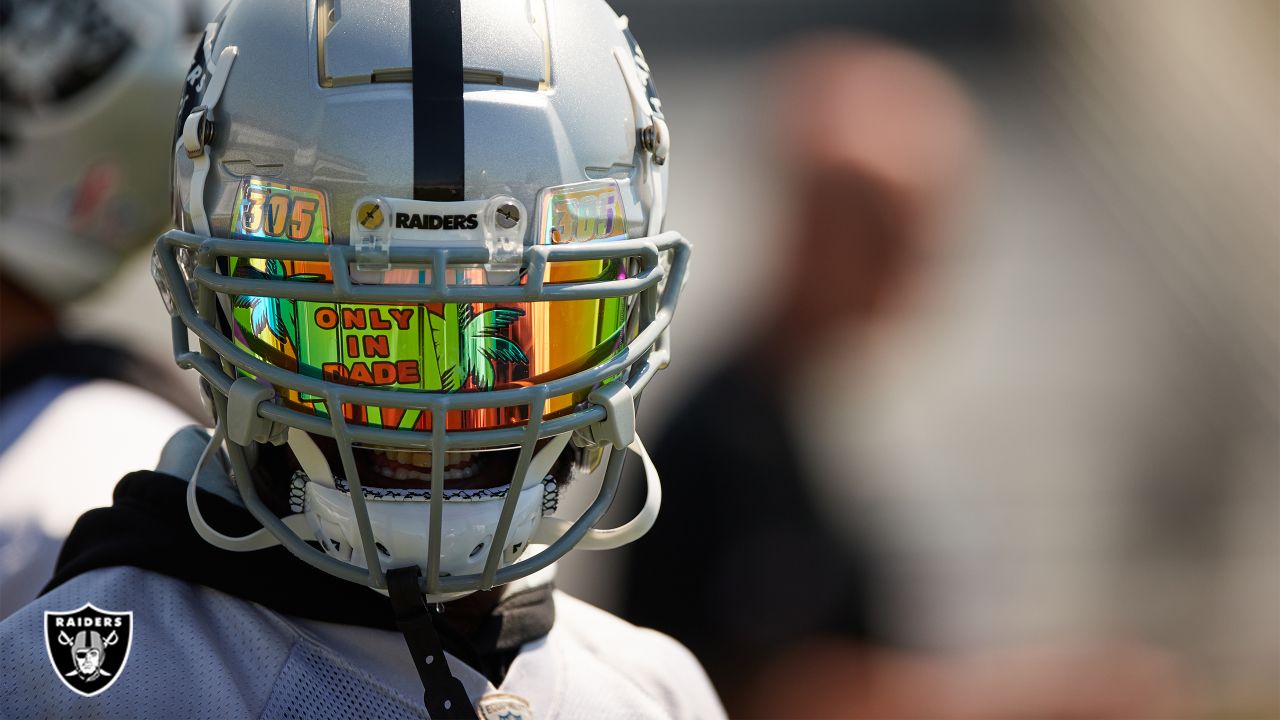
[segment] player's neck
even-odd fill
[[[489,591],[473,593],[464,597],[443,604],[441,616],[457,630],[463,634],[469,636],[492,614],[502,596],[501,587]]]

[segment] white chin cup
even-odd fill
[[[444,499],[440,537],[440,570],[442,575],[482,574],[505,500],[503,496],[466,500]],[[384,568],[404,567],[416,564],[426,572],[429,557],[430,503],[428,499],[386,500],[366,496],[366,505],[379,559]],[[349,493],[314,482],[306,482],[304,515],[326,554],[359,567],[366,565],[363,545]],[[501,558],[501,567],[513,563],[528,546],[542,515],[544,487],[542,483],[534,483],[521,490]]]
[[[308,525],[326,554],[362,569],[368,566],[352,499],[345,486],[340,490],[327,461],[309,434],[291,427],[287,440],[306,477],[302,509]],[[506,494],[447,492],[443,498],[439,566],[441,575],[482,574],[506,498]],[[366,488],[365,501],[379,562],[386,569],[416,565],[427,572],[431,531],[429,493],[381,497]],[[567,433],[555,437],[533,455],[521,483],[512,486],[520,492],[500,560],[500,567],[514,563],[527,548],[542,518],[544,506],[544,480],[571,437]]]
[[[356,567],[366,568],[366,558],[352,499],[339,485],[317,445],[305,432],[291,427],[287,440],[304,472],[298,473],[303,511],[281,519],[292,533],[315,538],[327,555]],[[507,494],[457,491],[442,500],[440,575],[482,575]],[[378,558],[384,569],[415,565],[426,571],[429,557],[430,505],[428,493],[371,491],[364,497]],[[553,512],[544,480],[570,439],[569,433],[556,436],[532,456],[522,484],[500,561],[502,567],[515,563],[531,544],[538,549],[553,544],[572,531],[574,522],[544,514]],[[614,549],[640,538],[652,527],[662,503],[659,476],[640,439],[633,436],[626,449],[640,456],[646,479],[646,500],[640,512],[624,525],[609,529],[589,528],[575,546],[582,550]],[[207,526],[195,500],[199,472],[226,435],[220,422],[191,475],[187,495],[188,512],[197,531],[208,543],[233,552],[253,551],[281,543],[266,527],[242,537],[228,537]],[[466,592],[427,597],[431,602],[442,602],[470,593]]]

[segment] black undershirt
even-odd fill
[[[128,474],[115,488],[112,507],[91,510],[80,517],[64,545],[46,592],[90,570],[118,566],[136,567],[215,589],[293,617],[397,631],[389,599],[366,587],[334,577],[303,562],[282,547],[244,553],[228,552],[206,543],[191,526],[186,507],[186,482],[168,475],[147,471]],[[486,676],[497,687],[522,645],[545,636],[554,622],[554,606],[550,584],[512,593],[497,601],[489,612],[477,615],[458,611],[456,620],[450,618],[450,603],[436,618],[443,648]],[[204,490],[198,490],[198,503],[208,524],[227,535],[243,535],[261,527],[246,510]]]

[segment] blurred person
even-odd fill
[[[780,176],[783,225],[768,235],[785,243],[778,278],[782,290],[750,336],[678,407],[655,448],[655,458],[667,471],[666,499],[672,507],[657,521],[648,542],[632,550],[626,616],[681,638],[700,656],[734,716],[787,716],[816,709],[803,703],[806,683],[775,684],[776,663],[800,646],[833,638],[866,643],[892,643],[882,589],[883,562],[874,537],[858,533],[863,523],[858,507],[841,507],[838,527],[819,506],[815,465],[797,436],[807,432],[809,411],[795,399],[838,373],[854,373],[879,344],[892,342],[893,330],[928,288],[929,267],[973,176],[979,145],[976,117],[966,94],[944,70],[912,51],[868,37],[817,36],[798,41],[775,58],[767,94],[772,165]],[[761,580],[776,574],[782,585],[767,587]],[[777,692],[763,702],[761,692],[771,688]],[[816,708],[828,715],[838,707]]]
[[[873,519],[872,534],[893,548],[899,629],[914,646],[940,648],[935,656],[897,655],[869,677],[917,680],[893,683],[899,700],[967,709],[963,716],[991,718],[1013,685],[1039,689],[1040,712],[1004,712],[1009,718],[1067,713],[1062,700],[1109,699],[1107,704],[1070,711],[1085,718],[1280,717],[1280,522],[1280,451],[1277,262],[1280,258],[1280,142],[1280,11],[1274,2],[1099,2],[1046,3],[1035,5],[1033,54],[983,70],[991,153],[984,215],[948,274],[945,300],[915,333],[915,346],[815,392],[847,400],[813,407],[807,445],[829,467],[857,467],[857,482],[822,484],[819,506],[834,513],[855,505]],[[814,675],[814,664],[794,662],[787,677]],[[920,710],[905,717],[949,716]]]
[[[1280,411],[1280,93],[1280,5],[1266,0],[1211,3],[1142,1],[1117,5],[1104,2],[1061,3],[1043,8],[1051,29],[1050,78],[1062,106],[1060,133],[1078,139],[1072,168],[1086,177],[1081,205],[1092,219],[1098,260],[1122,269],[1122,284],[1135,288],[1133,298],[1107,315],[1112,344],[1083,351],[1082,367],[1095,352],[1107,363],[1089,381],[1104,391],[1079,393],[1066,418],[1052,417],[1065,453],[1091,452],[1096,475],[1084,484],[1074,526],[1064,524],[1079,590],[1038,622],[1116,628],[1166,650],[1183,666],[1194,712],[1205,716],[1280,717]],[[1013,567],[1041,597],[1054,592],[1033,566],[1041,561],[1031,554]],[[1032,520],[1054,510],[1046,497],[1073,480],[1050,475],[1043,498],[1026,504]],[[1051,428],[1036,424],[1026,440],[1039,444]],[[1089,303],[1077,299],[1078,313],[1089,316]],[[999,500],[1023,502],[1012,492]],[[1125,296],[1107,291],[1113,304]],[[1096,514],[1098,504],[1115,509]]]
[[[631,542],[648,530],[659,507],[658,475],[635,433],[635,398],[667,363],[666,337],[690,257],[689,244],[677,232],[663,232],[669,135],[647,64],[624,19],[599,0],[517,5],[501,0],[385,0],[327,5],[235,0],[209,28],[196,53],[179,113],[173,190],[179,227],[158,238],[154,258],[179,363],[196,370],[215,410],[214,433],[190,426],[172,437],[156,470],[131,473],[119,482],[112,505],[82,515],[68,539],[48,592],[0,624],[0,716],[476,718],[719,718],[724,711],[695,658],[667,636],[636,627],[553,589],[554,562],[575,547],[604,551]],[[596,528],[616,489],[627,452],[643,463],[649,500],[633,520],[613,529]],[[600,464],[605,479],[584,515],[557,518],[561,496],[579,492],[574,476]],[[103,627],[100,636],[56,630]],[[84,655],[94,674],[71,664]]]
[[[75,520],[87,508],[110,504],[111,489],[122,472],[157,459],[166,439],[199,408],[163,368],[109,340],[74,338],[65,325],[67,307],[104,284],[130,252],[149,242],[171,213],[164,196],[169,166],[167,147],[173,125],[154,110],[172,102],[182,88],[182,56],[193,42],[177,2],[109,0],[62,1],[4,0],[0,5],[0,437],[0,603],[0,618],[29,602],[50,578],[59,546]]]
[[[1185,708],[1183,669],[1168,653],[1120,633],[1098,632],[1066,640],[952,647],[928,632],[938,622],[921,609],[946,616],[945,598],[922,604],[917,594],[947,588],[946,583],[923,584],[910,548],[931,544],[968,548],[973,521],[995,526],[1007,521],[948,485],[948,470],[927,447],[910,447],[907,456],[883,458],[881,418],[867,418],[879,406],[853,407],[903,380],[898,367],[905,357],[942,375],[953,358],[927,356],[923,336],[938,332],[935,301],[950,289],[937,261],[950,258],[986,159],[973,103],[946,71],[916,53],[881,40],[821,36],[798,42],[777,58],[767,99],[774,164],[781,177],[783,226],[768,237],[787,238],[780,294],[754,333],[671,416],[675,418],[655,446],[655,458],[667,470],[666,494],[674,508],[659,519],[649,540],[632,551],[627,617],[674,634],[701,656],[733,717],[997,718],[1049,717],[1176,718]],[[932,482],[914,506],[892,503],[893,462],[933,469]],[[974,583],[992,575],[959,562],[938,570]],[[672,579],[689,594],[665,593]]]

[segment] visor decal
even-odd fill
[[[279,297],[269,292],[228,297],[233,342],[259,359],[292,372],[349,385],[423,392],[480,392],[541,383],[598,365],[617,353],[628,341],[628,303],[624,298],[496,303],[371,304],[299,300]],[[491,199],[450,204],[370,196],[353,202],[350,219],[353,245],[478,247],[524,235],[525,220],[502,229],[498,211],[508,206],[519,210],[518,200],[499,195]],[[324,191],[255,178],[243,180],[233,204],[232,231],[236,237],[285,243],[327,243],[332,240],[330,209]],[[626,236],[626,219],[616,181],[593,181],[545,190],[539,198],[539,225],[533,233],[544,243],[580,243]],[[334,273],[327,261],[279,258],[230,257],[227,270],[231,276],[261,281],[331,282]],[[546,270],[547,285],[613,280],[629,276],[629,263],[621,259],[555,261]],[[343,405],[341,412],[350,422],[392,428],[430,430],[431,413],[374,406]],[[518,425],[527,419],[526,407],[494,407],[448,413],[450,429],[485,429]],[[430,283],[431,267],[398,264],[384,271],[360,271],[358,261],[348,270],[358,285]],[[290,407],[323,416],[331,412],[322,398],[290,387],[277,387],[279,398]],[[448,285],[491,285],[493,270],[478,265],[448,267]],[[585,400],[586,390],[547,399],[547,416],[571,411]],[[397,214],[425,217],[422,228],[409,219],[396,228]],[[452,217],[454,228],[431,228],[435,217]],[[474,213],[480,226],[472,230],[465,218]]]
[[[328,243],[331,237],[326,195],[321,191],[269,181],[258,177],[249,177],[240,183],[233,206],[232,231],[236,237],[301,242]]]
[[[477,313],[470,304],[440,306],[444,312],[436,312],[425,306],[340,306],[340,311],[322,303],[314,312],[312,322],[318,329],[343,333],[341,360],[320,364],[326,379],[372,386],[393,385],[455,392],[466,386],[479,390],[493,389],[498,368],[512,363],[526,365],[529,361],[523,350],[510,339],[499,334],[525,314],[521,309],[494,307]],[[406,345],[404,334],[421,328],[423,316],[430,336],[430,354],[418,349],[412,354],[423,358],[423,364],[416,359],[392,361]]]
[[[578,183],[542,190],[539,203],[540,213],[539,227],[541,231],[540,241],[544,244],[562,244],[610,238],[626,237],[627,233],[625,212],[617,182],[611,180]]]
[[[251,176],[241,182],[233,205],[232,232],[235,237],[321,243],[328,243],[331,238],[327,199],[322,191],[274,182]],[[239,322],[236,330],[237,340],[246,341],[245,330],[251,330],[253,336],[286,352],[290,349],[296,354],[299,336],[298,303],[273,297],[239,296],[232,299],[233,313],[239,321],[246,313],[248,322]],[[287,279],[299,281],[318,281],[324,279],[322,263],[293,263],[288,261],[234,258],[231,271],[234,276],[258,279]],[[313,266],[301,272],[294,265]]]

